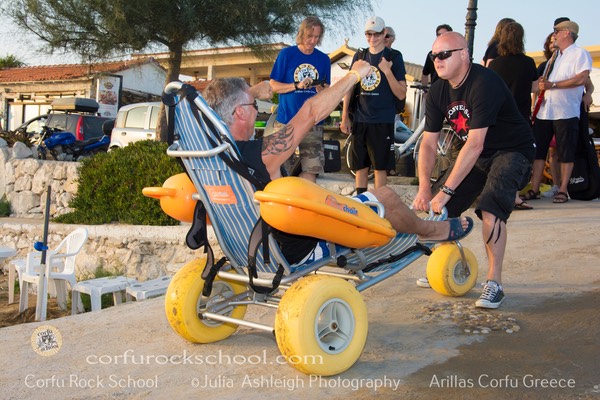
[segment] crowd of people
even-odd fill
[[[525,33],[522,25],[510,18],[500,19],[481,64],[474,63],[465,37],[446,24],[437,25],[436,36],[423,68],[423,83],[430,86],[425,105],[425,125],[418,164],[419,188],[412,205],[414,210],[441,212],[443,207],[447,209],[450,221],[442,223],[421,221],[387,186],[387,174],[393,169],[394,121],[404,102],[407,90],[404,61],[401,52],[392,47],[396,36],[394,29],[377,16],[368,18],[363,29],[368,47],[356,51],[347,75],[331,87],[329,57],[317,49],[325,32],[325,27],[318,17],[306,17],[299,27],[295,45],[282,50],[273,67],[269,81],[250,87],[241,79],[215,79],[203,93],[208,102],[227,124],[250,170],[266,182],[282,176],[282,166],[298,146],[302,165],[301,176],[314,182],[323,169],[323,119],[344,99],[340,131],[354,136],[350,165],[356,171],[355,198],[359,201],[377,199],[385,205],[388,218],[398,232],[417,233],[422,240],[449,241],[466,236],[473,228],[473,220],[460,216],[475,203],[475,213],[482,221],[482,236],[489,264],[485,286],[475,306],[494,309],[503,303],[502,269],[508,234],[507,222],[513,210],[532,209],[528,202],[540,198],[541,173],[550,147],[555,166],[552,172],[556,187],[553,202],[563,203],[569,200],[567,185],[571,172],[578,133],[590,104],[593,87],[590,80],[591,58],[588,52],[575,45],[579,32],[579,25],[565,17],[557,19],[545,45],[547,62],[541,71],[524,52]],[[449,123],[462,145],[455,161],[432,186],[428,178],[432,174],[439,136],[444,123]],[[278,93],[280,102],[274,134],[252,141],[256,112],[255,99],[271,97],[273,92]],[[308,255],[315,245],[314,241],[301,243],[296,239],[284,243],[283,252],[292,263]],[[374,169],[374,188],[368,192],[368,170]],[[422,277],[416,284],[429,288],[427,279]],[[518,195],[530,181],[532,188],[522,196]]]

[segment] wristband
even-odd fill
[[[354,74],[356,77],[356,83],[360,82],[362,78],[361,77],[359,72],[355,70],[350,70],[347,75]]]
[[[455,191],[451,189],[445,185],[442,185],[440,189],[442,192],[450,196],[451,196],[455,195]]]

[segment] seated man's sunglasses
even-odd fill
[[[437,57],[438,59],[443,60],[447,59],[451,57],[453,52],[463,50],[463,48],[457,48],[459,49],[455,49],[443,51],[435,54],[431,53],[430,57],[433,62]]]

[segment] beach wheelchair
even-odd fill
[[[204,248],[205,255],[190,262],[179,270],[173,278],[166,294],[165,311],[171,327],[186,340],[198,343],[210,343],[228,338],[240,325],[273,333],[279,349],[292,366],[305,373],[326,376],[338,374],[350,368],[362,354],[368,331],[367,308],[360,292],[396,274],[423,255],[428,255],[427,276],[433,289],[445,295],[462,296],[474,286],[477,278],[477,262],[472,252],[455,242],[441,244],[432,251],[434,245],[418,243],[416,235],[396,233],[384,217],[382,204],[364,204],[332,192],[297,177],[275,179],[259,191],[241,162],[237,147],[225,124],[210,108],[193,87],[175,81],[166,86],[163,100],[168,107],[169,136],[174,137],[167,151],[168,155],[180,159],[187,173],[172,177],[159,188],[144,188],[144,195],[160,199],[163,210],[175,218],[192,223],[185,242],[193,249]],[[287,263],[271,230],[319,238],[320,253],[294,264]],[[265,306],[276,310],[273,325],[244,320],[248,306]],[[207,236],[207,220],[209,220],[224,257],[216,261]],[[444,220],[448,215],[428,214],[427,219]]]

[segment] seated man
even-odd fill
[[[250,172],[259,179],[265,182],[282,177],[281,167],[292,154],[313,126],[330,114],[350,89],[371,71],[370,64],[361,59],[353,64],[352,70],[335,84],[307,100],[295,116],[280,130],[267,137],[252,141],[254,134],[254,126],[258,111],[255,98],[269,98],[271,92],[266,81],[250,88],[242,78],[224,78],[213,80],[205,90],[203,96],[209,105],[222,119],[228,127]],[[457,218],[446,221],[427,221],[420,218],[409,209],[395,192],[388,187],[381,187],[356,197],[358,201],[372,200],[380,202],[387,209],[386,218],[397,232],[417,234],[422,242],[438,242],[458,240],[466,236],[472,230],[473,222],[469,217]],[[281,241],[282,251],[290,263],[296,263],[309,254],[316,245],[316,239],[311,242],[309,238],[294,236],[286,247],[286,241]]]

